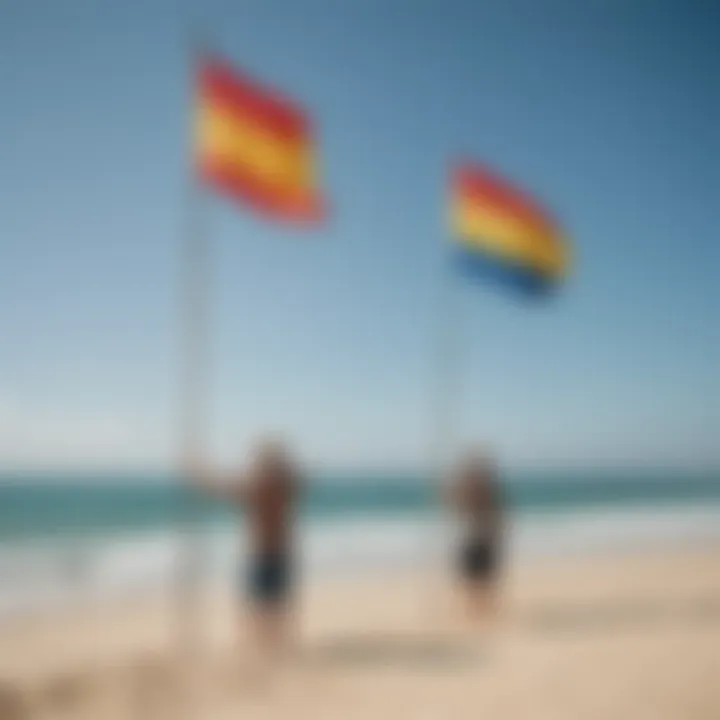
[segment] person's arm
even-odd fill
[[[229,478],[213,471],[206,467],[195,464],[190,469],[189,476],[194,487],[212,497],[225,500],[241,500],[240,496],[244,494],[237,479],[228,482]]]
[[[505,500],[502,485],[496,477],[493,482],[492,505],[492,511],[494,534],[499,540],[503,539],[505,532]]]
[[[457,511],[461,504],[460,499],[460,488],[455,478],[447,478],[443,484],[443,499],[444,503],[449,510],[454,512]]]
[[[293,470],[289,472],[287,486],[286,484],[289,499],[292,504],[295,505],[300,502],[306,489],[306,479],[300,472]]]

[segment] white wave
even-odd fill
[[[170,588],[189,539],[167,530],[122,535],[79,536],[0,544],[0,614],[23,612],[61,603],[69,603]],[[629,551],[694,544],[720,544],[720,503],[672,506],[623,509],[611,508],[572,512],[535,512],[512,516],[509,531],[509,562],[528,562],[539,558],[581,553]],[[354,517],[311,521],[302,528],[301,573],[308,580],[378,568],[420,566],[448,562],[454,544],[452,528],[444,519],[427,515],[411,517]],[[202,545],[203,561],[201,581],[208,586],[224,586],[243,581],[245,538],[229,526],[215,526],[194,539]]]

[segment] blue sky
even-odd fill
[[[416,466],[427,457],[434,322],[444,247],[443,200],[448,159],[460,153],[483,160],[531,189],[555,210],[577,242],[578,268],[560,297],[548,304],[530,306],[490,287],[458,286],[461,351],[456,441],[480,440],[494,444],[508,464],[719,464],[720,456],[719,330],[720,112],[718,9],[712,2],[531,0],[488,2],[472,0],[248,0],[184,5],[167,1],[25,0],[0,8],[0,159],[0,330],[0,464],[167,464],[175,450],[178,368],[177,281],[188,179],[188,38],[194,24],[232,61],[302,101],[318,122],[324,178],[333,206],[333,220],[319,232],[297,233],[274,227],[214,197],[203,208],[213,253],[209,449],[222,463],[242,454],[256,432],[283,431],[308,461],[331,466]]]

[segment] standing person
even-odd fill
[[[474,619],[483,619],[498,611],[498,578],[504,530],[504,513],[499,480],[495,463],[486,455],[474,454],[467,457],[451,476],[448,491],[448,502],[453,513],[459,522],[461,532],[459,545],[457,549],[457,569],[460,580],[461,592],[468,615]]]
[[[247,575],[241,579],[248,598],[250,628],[258,650],[265,656],[274,655],[287,649],[292,637],[293,596],[296,561],[295,519],[300,487],[298,470],[283,446],[276,441],[263,441],[257,447],[245,476],[234,476],[231,483],[219,483],[201,474],[199,484],[203,489],[232,503],[239,510],[243,507],[246,513],[248,540]]]

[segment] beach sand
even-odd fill
[[[456,718],[646,720],[718,720],[720,716],[720,551],[710,549],[545,561],[513,568],[506,580],[506,603],[500,626],[492,633],[468,629],[453,611],[452,598],[440,578],[407,573],[380,573],[308,587],[302,602],[303,638],[297,657],[269,673],[250,676],[237,649],[231,598],[215,597],[206,601],[204,614],[205,652],[193,655],[198,683],[188,682],[188,666],[169,660],[177,617],[163,600],[128,602],[59,613],[0,626],[0,720],[23,718],[189,718],[195,702],[201,719],[254,718],[351,720],[355,718]]]

